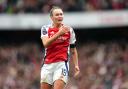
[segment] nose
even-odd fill
[[[57,18],[61,19],[64,17],[61,16]]]
[[[64,17],[61,15],[59,15],[59,18]]]

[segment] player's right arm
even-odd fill
[[[49,37],[46,35],[47,34],[47,32],[45,32],[43,33],[43,37],[40,38],[42,39],[42,42],[45,48],[47,47],[59,37],[62,35],[66,33],[69,31],[68,27],[62,26],[62,27],[60,27],[60,30],[55,34],[52,37]],[[46,31],[46,29],[45,28],[43,28],[44,31]],[[46,34],[45,34],[46,33]]]
[[[42,39],[41,37],[42,41],[42,42],[45,48],[47,47],[60,36],[59,33],[56,33],[56,34],[49,38],[50,37],[44,36]]]

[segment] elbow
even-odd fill
[[[45,39],[46,40],[42,40],[43,46],[46,48],[51,44],[50,41]]]
[[[46,49],[50,44],[48,42],[43,42],[43,45]]]
[[[44,41],[42,40],[43,47],[46,48],[48,47],[48,45],[47,41]]]
[[[44,48],[47,48],[48,46],[48,44],[43,43]]]

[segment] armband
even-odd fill
[[[76,44],[70,44],[70,48],[75,48],[76,46]]]

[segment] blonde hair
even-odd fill
[[[53,16],[53,12],[55,9],[59,9],[63,10],[58,6],[53,6],[50,11],[50,16]]]

